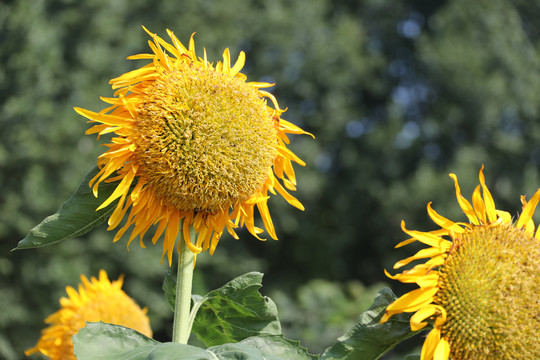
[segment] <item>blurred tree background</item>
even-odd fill
[[[112,96],[108,80],[144,63],[124,60],[128,55],[149,52],[144,26],[166,38],[165,29],[170,28],[185,44],[194,31],[199,53],[205,47],[211,60],[220,60],[223,49],[229,46],[234,58],[241,49],[247,54],[246,73],[251,81],[276,82],[272,90],[283,107],[289,107],[283,117],[313,133],[317,138],[295,137],[290,146],[308,165],[297,169],[299,184],[296,195],[307,209],[301,213],[276,197],[269,202],[280,241],[259,242],[244,231],[239,242],[225,234],[214,256],[199,255],[195,276],[195,293],[204,293],[243,273],[256,270],[265,272],[263,292],[276,300],[287,337],[302,340],[312,352],[320,352],[346,330],[369,305],[378,289],[389,283],[399,296],[406,289],[384,277],[383,268],[390,269],[395,261],[416,251],[413,247],[394,250],[393,246],[407,236],[399,229],[402,218],[410,229],[436,229],[426,214],[426,202],[433,201],[435,210],[455,220],[465,220],[456,202],[450,171],[457,174],[465,196],[471,197],[481,164],[498,207],[516,214],[520,209],[519,194],[532,195],[539,186],[540,140],[539,106],[540,82],[540,2],[520,0],[439,1],[345,0],[200,1],[192,0],[92,0],[3,0],[0,4],[0,250],[0,359],[23,359],[23,351],[36,343],[45,317],[56,310],[66,285],[77,285],[80,274],[96,277],[100,268],[106,269],[112,280],[125,273],[125,291],[148,309],[156,340],[169,341],[172,315],[161,294],[161,286],[166,264],[159,264],[160,246],[141,250],[135,242],[127,253],[124,240],[114,244],[104,225],[84,236],[43,249],[10,252],[32,227],[56,210],[68,198],[102,151],[93,137],[83,135],[88,126],[73,110],[73,105],[97,111],[104,107],[98,96]],[[422,342],[418,339],[386,356],[396,360]]]

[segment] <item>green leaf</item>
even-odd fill
[[[421,356],[418,354],[409,354],[404,357],[404,360],[420,360]]]
[[[337,339],[336,343],[326,349],[320,360],[351,360],[355,359],[372,360],[380,358],[382,355],[402,341],[418,333],[410,330],[409,322],[411,315],[406,313],[398,314],[391,317],[389,321],[383,324],[379,324],[379,321],[383,315],[386,307],[397,298],[389,288],[383,288],[377,295],[371,307],[361,315],[358,322],[344,335]]]
[[[101,183],[99,187],[99,198],[94,197],[91,189],[88,185],[89,181],[100,171],[95,167],[84,178],[75,192],[60,208],[56,213],[46,218],[29,232],[25,238],[19,242],[15,250],[39,247],[53,244],[64,240],[82,235],[104,222],[110,215],[113,211],[117,202],[115,201],[106,208],[96,211],[99,205],[112,194],[119,182]]]
[[[210,351],[190,345],[169,342],[167,343],[158,344],[148,355],[145,359],[148,360],[210,360],[218,360]]]
[[[74,353],[78,360],[144,360],[154,349],[158,342],[132,329],[121,326],[100,322],[98,323],[87,323],[86,327],[81,329],[77,334],[73,336]]]
[[[212,360],[315,360],[318,356],[308,354],[305,348],[300,347],[298,342],[287,340],[281,335],[267,335],[251,337],[237,343],[220,345],[205,349],[193,346],[175,343],[160,343],[145,336],[131,329],[116,325],[100,323],[89,323],[73,337],[74,347],[74,353],[79,360]]]
[[[192,346],[173,343],[165,343],[157,345],[150,353],[146,359],[149,360],[248,360],[312,360],[317,359],[317,356],[308,354],[306,350],[300,347],[298,342],[291,341],[286,339],[281,335],[267,335],[263,336],[250,337],[238,343],[230,344],[224,344],[211,347],[206,350]]]
[[[256,272],[250,272],[234,279],[220,288],[212,291],[195,303],[195,307],[200,307],[194,321],[193,332],[208,346],[238,342],[251,336],[260,335],[281,335],[281,328],[275,304],[270,298],[262,296],[257,290],[262,287],[262,280],[263,274]]]
[[[318,358],[318,356],[308,354],[307,350],[301,347],[298,342],[286,339],[281,335],[265,335],[263,336],[256,336],[247,338],[240,342],[233,344],[225,344],[208,348],[221,360],[245,359],[269,360],[313,360]]]

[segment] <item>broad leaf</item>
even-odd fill
[[[103,323],[103,321],[98,323],[87,323],[86,327],[81,329],[77,334],[73,336],[74,352],[78,360],[144,360],[154,349],[158,342],[145,336],[134,330],[122,326]]]
[[[88,184],[91,179],[100,171],[95,167],[84,178],[75,192],[60,208],[56,213],[46,218],[29,232],[25,238],[19,242],[15,250],[39,247],[56,243],[64,240],[82,235],[88,232],[105,221],[113,211],[115,207],[116,201],[111,204],[107,207],[98,211],[95,210],[112,194],[119,182],[101,183],[99,187],[99,197],[97,198],[93,195],[92,191]]]
[[[74,347],[74,352],[78,360],[225,360],[316,360],[317,356],[308,354],[305,348],[300,347],[298,342],[287,340],[281,335],[268,335],[251,337],[237,343],[219,345],[204,349],[193,346],[175,343],[160,343],[145,336],[131,329],[116,325],[101,323],[90,323],[73,337]]]
[[[309,355],[306,350],[300,347],[298,342],[294,342],[283,338],[283,336],[272,336],[258,336],[249,338],[237,343],[231,344],[225,344],[203,349],[187,345],[183,345],[174,343],[166,343],[157,345],[153,351],[148,355],[147,360],[250,360],[315,360],[317,356]]]
[[[411,331],[409,321],[411,315],[404,313],[395,315],[387,322],[379,325],[379,321],[383,315],[386,307],[397,298],[390,289],[384,288],[377,295],[371,307],[361,315],[358,322],[344,335],[337,339],[336,343],[327,349],[321,357],[321,360],[351,360],[355,359],[372,360],[380,358],[382,355],[402,341],[418,333]]]
[[[261,360],[313,360],[318,358],[318,356],[308,354],[307,350],[301,347],[299,342],[293,341],[286,339],[281,335],[268,335],[264,336],[258,336],[250,337],[238,343],[232,344],[225,344],[209,348],[208,350],[213,352],[220,360],[246,359]]]
[[[145,359],[148,360],[215,360],[219,359],[209,351],[204,349],[189,345],[169,342],[167,343],[158,344],[148,355]]]
[[[192,331],[208,346],[238,342],[251,336],[262,335],[281,335],[281,328],[275,304],[270,298],[262,296],[257,290],[262,287],[262,280],[263,274],[256,272],[250,272],[234,279],[219,289],[212,291],[195,303],[195,307],[200,307],[195,318]]]

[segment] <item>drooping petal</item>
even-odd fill
[[[440,339],[439,343],[438,343],[433,356],[433,360],[447,360],[449,359],[450,351],[450,347],[448,342],[444,337]]]
[[[127,193],[134,179],[135,179],[136,169],[132,167],[130,171],[124,176],[122,180],[107,200],[106,200],[95,210],[97,211],[108,206],[111,203],[118,198]]]
[[[441,333],[439,328],[433,328],[435,329],[431,330],[426,339],[422,348],[421,355],[421,360],[432,360],[433,358],[433,354],[434,354],[441,337]]]

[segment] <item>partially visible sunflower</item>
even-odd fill
[[[78,292],[70,286],[66,287],[67,298],[62,297],[60,301],[61,309],[46,318],[45,322],[50,325],[42,331],[42,335],[35,347],[24,351],[27,356],[38,352],[48,357],[52,360],[76,360],[73,351],[73,343],[72,338],[80,329],[85,327],[87,322],[102,322],[119,325],[133,329],[151,338],[152,334],[148,318],[146,315],[147,309],[141,309],[121,288],[123,284],[123,278],[110,282],[105,271],[100,269],[98,280],[94,276],[89,280],[82,274]]]
[[[285,146],[290,142],[286,134],[310,134],[280,117],[283,112],[274,96],[263,89],[274,85],[261,82],[246,82],[246,76],[239,71],[244,67],[245,56],[242,51],[233,66],[228,48],[223,52],[223,62],[208,63],[205,51],[203,58],[196,57],[193,35],[187,48],[167,29],[172,44],[145,29],[154,41],[148,41],[153,54],[132,55],[129,59],[151,60],[149,64],[111,80],[115,98],[101,98],[111,106],[98,113],[75,107],[78,113],[99,124],[87,130],[86,134],[116,134],[98,160],[100,171],[89,183],[97,197],[99,183],[106,181],[119,181],[117,188],[97,209],[105,208],[116,200],[115,209],[108,221],[108,230],[115,229],[123,219],[128,219],[114,237],[115,242],[133,225],[129,243],[138,235],[141,240],[152,225],[158,225],[151,242],[155,243],[164,234],[162,260],[166,253],[170,265],[178,233],[183,232],[186,246],[195,254],[208,249],[212,254],[225,227],[234,238],[239,239],[233,228],[244,225],[258,239],[263,230],[255,226],[254,215],[255,205],[261,215],[264,226],[272,239],[277,238],[267,204],[269,194],[279,193],[292,205],[303,210],[302,204],[286,191],[296,189],[296,180],[292,162],[306,164]],[[190,239],[189,226],[194,228],[197,239]],[[266,105],[269,99],[274,108]]]
[[[482,167],[479,176],[480,183],[473,193],[472,204],[462,197],[456,175],[450,174],[455,183],[457,201],[470,223],[454,222],[440,215],[428,203],[427,210],[432,220],[442,228],[428,232],[407,230],[403,221],[402,228],[411,238],[400,243],[399,247],[418,241],[429,246],[410,257],[396,263],[393,268],[398,269],[418,259],[430,259],[425,262],[394,276],[386,273],[390,278],[406,283],[415,283],[420,287],[404,295],[388,306],[380,323],[386,322],[393,315],[404,312],[415,312],[410,321],[411,330],[415,331],[424,328],[432,320],[433,326],[424,343],[421,355],[421,360],[500,359],[540,359],[540,342],[537,337],[540,330],[540,230],[536,229],[532,217],[540,198],[540,188],[527,203],[522,195],[522,212],[517,221],[513,222],[510,213],[496,209],[493,199],[486,185]]]

